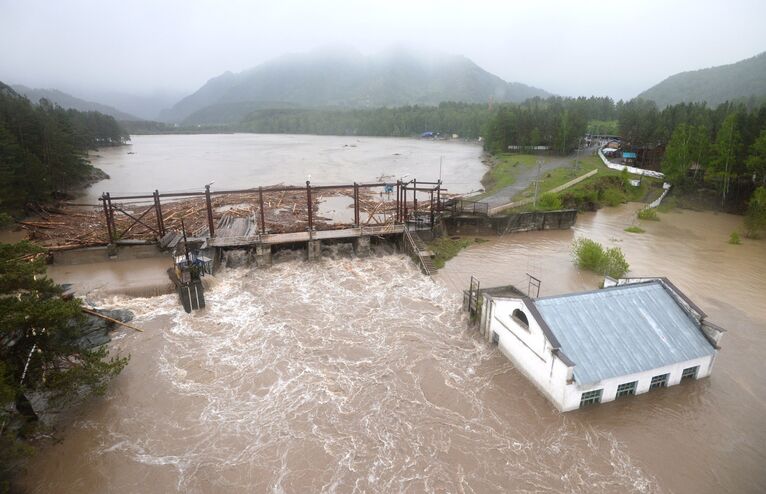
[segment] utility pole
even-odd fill
[[[573,170],[573,175],[576,175],[579,168],[579,159],[581,146],[582,138],[581,136],[579,139],[578,137],[578,146],[576,152],[576,157],[574,161]]]
[[[537,201],[538,197],[540,178],[541,171],[541,167],[543,162],[542,160],[538,160],[538,167],[537,178],[535,181],[535,187],[534,194],[533,207],[536,208]]]

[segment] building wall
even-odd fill
[[[483,305],[485,312],[482,316],[480,328],[490,342],[496,335],[498,347],[539,390],[561,410],[566,395],[567,380],[572,370],[551,352],[551,346],[539,325],[521,299],[493,299],[485,295]],[[529,329],[525,328],[511,316],[516,308],[525,313],[529,322]]]
[[[601,403],[609,402],[616,399],[617,387],[621,384],[637,381],[636,395],[649,392],[652,377],[668,373],[669,377],[667,386],[672,386],[680,383],[683,370],[690,367],[699,366],[697,379],[708,377],[711,373],[714,361],[714,355],[678,363],[644,372],[608,379],[594,385],[586,386],[581,386],[576,383],[568,385],[565,394],[561,410],[566,411],[574,410],[579,408],[582,394],[589,391],[603,389]],[[621,399],[629,399],[628,396]]]
[[[494,299],[490,296],[484,295],[480,323],[480,330],[490,342],[497,337],[497,344],[502,353],[513,362],[520,371],[561,411],[571,411],[579,408],[582,394],[589,391],[602,389],[601,403],[612,401],[616,398],[617,387],[621,384],[637,381],[636,394],[648,392],[652,377],[669,373],[668,387],[680,383],[683,370],[690,367],[699,366],[697,379],[709,376],[712,370],[715,355],[685,361],[639,373],[608,379],[594,385],[582,386],[575,382],[572,378],[574,368],[567,365],[552,352],[552,348],[538,323],[532,316],[522,299]],[[516,308],[525,313],[529,322],[529,330],[525,329],[511,315]]]

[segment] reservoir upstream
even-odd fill
[[[404,175],[424,181],[436,181],[441,174],[451,192],[464,193],[481,188],[480,180],[486,168],[479,159],[482,151],[480,145],[461,141],[442,141],[396,138],[267,134],[216,134],[212,135],[142,135],[132,136],[130,145],[100,149],[91,158],[92,163],[111,177],[88,188],[78,200],[96,204],[103,191],[116,195],[152,193],[157,188],[161,193],[201,191],[206,183],[215,182],[212,190],[231,190],[279,184],[304,186],[307,179],[315,185],[378,181],[393,182]]]

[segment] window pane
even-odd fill
[[[699,367],[700,366],[696,366],[694,367],[688,368],[683,371],[682,375],[682,379],[686,379],[690,378],[692,379],[696,378]]]
[[[616,397],[619,397],[629,395],[634,395],[637,386],[637,382],[635,380],[634,382],[626,383],[618,385]]]
[[[580,407],[587,405],[600,403],[603,389],[591,391],[582,393]]]
[[[653,377],[651,381],[650,388],[651,389],[653,389],[661,387],[666,387],[669,375],[670,374],[664,374],[662,375]]]

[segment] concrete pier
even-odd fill
[[[321,240],[309,240],[307,243],[307,255],[308,261],[317,261],[321,259]]]
[[[370,236],[361,236],[353,239],[353,245],[354,253],[359,257],[368,257],[371,251],[370,248]]]
[[[257,267],[268,267],[272,265],[272,252],[271,245],[263,244],[256,244],[254,250],[253,249],[254,259]]]

